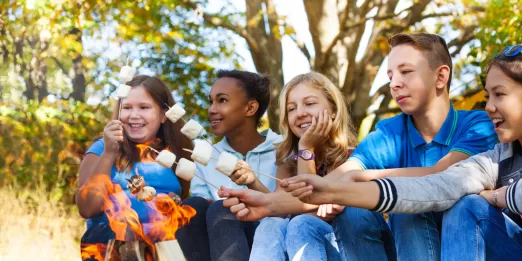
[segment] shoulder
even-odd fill
[[[98,156],[101,155],[104,149],[104,142],[103,138],[100,138],[96,140],[90,145],[85,154],[86,155],[90,153],[92,153],[98,155]]]
[[[473,125],[474,123],[488,121],[486,122],[491,122],[486,112],[481,110],[457,110],[458,120],[458,124],[461,125]]]
[[[401,133],[403,132],[407,117],[407,115],[403,113],[402,113],[393,117],[381,120],[376,124],[376,130],[378,130],[382,131],[386,133],[389,132],[393,133],[397,132]]]

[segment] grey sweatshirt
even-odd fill
[[[504,143],[497,144],[493,149],[471,157],[454,165],[442,172],[422,177],[396,177],[373,180],[380,186],[380,197],[377,207],[372,211],[402,213],[417,213],[448,210],[462,197],[469,194],[477,194],[486,189],[494,189],[504,186],[508,186],[506,197],[508,211],[519,219],[522,212],[522,185],[520,179],[522,175],[522,148],[518,142],[508,144]]]

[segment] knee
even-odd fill
[[[375,212],[370,211],[370,210],[352,207],[345,207],[342,213],[341,213],[334,219],[333,224],[337,229],[349,232],[350,234],[357,235],[362,235],[371,231],[381,231],[381,227],[386,224],[385,220],[381,213]]]
[[[262,219],[260,223],[256,229],[256,236],[258,233],[277,232],[281,233],[286,235],[286,231],[288,223],[288,219],[281,218],[277,217],[268,217],[263,219]]]
[[[482,197],[478,195],[469,195],[462,198],[451,208],[444,213],[444,218],[446,219],[455,216],[460,216],[460,217],[464,216],[473,217],[477,218],[477,217],[486,215],[492,207],[487,200]]]
[[[232,219],[237,220],[236,216],[230,212],[230,209],[223,206],[223,200],[212,202],[208,208],[206,216],[207,220],[207,224],[213,224],[219,221],[219,220],[228,219]]]
[[[289,238],[291,238],[296,235],[303,235],[307,234],[311,235],[318,234],[323,234],[333,232],[333,230],[330,224],[315,216],[302,214],[304,215],[299,215],[290,220],[287,227],[287,234]]]
[[[210,204],[207,200],[201,197],[189,197],[182,202],[182,205],[187,205],[193,208],[196,212],[196,216],[200,216],[205,217]]]

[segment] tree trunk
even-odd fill
[[[70,96],[73,100],[84,102],[85,100],[86,81],[84,68],[82,62],[83,56],[79,53],[73,60],[73,65],[74,76],[72,80],[73,87],[73,91]],[[73,28],[69,33],[76,36],[76,41],[82,44],[81,35],[81,31],[77,28]]]
[[[246,5],[247,29],[248,34],[253,40],[247,40],[255,66],[258,72],[267,75],[271,78],[272,87],[271,96],[272,101],[268,108],[268,115],[270,128],[275,132],[279,132],[279,109],[277,100],[283,86],[284,79],[282,69],[282,54],[281,33],[277,24],[278,18],[272,0],[245,0]],[[265,18],[269,24],[268,29],[265,24]],[[264,4],[265,10],[262,9]]]

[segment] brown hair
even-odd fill
[[[449,67],[450,72],[447,84],[448,92],[451,84],[452,74],[452,62],[447,45],[444,39],[438,35],[434,34],[422,33],[408,34],[404,33],[400,33],[394,35],[389,38],[388,42],[391,48],[401,45],[405,44],[409,45],[418,50],[422,52],[428,61],[431,69],[434,70],[441,65],[445,65]]]
[[[190,159],[190,153],[181,149],[185,148],[193,150],[193,145],[191,140],[181,134],[180,130],[183,125],[182,120],[174,123],[169,120],[161,124],[156,135],[156,140],[147,145],[155,149],[160,151],[167,148],[179,158],[183,158]],[[160,109],[168,110],[167,105],[171,107],[175,104],[172,94],[165,83],[157,77],[142,75],[138,75],[126,84],[134,88],[140,86],[146,90]],[[116,160],[116,168],[120,171],[127,171],[129,174],[134,163],[138,162],[144,157],[150,157],[154,158],[151,150],[145,150],[140,159],[140,150],[136,147],[137,144],[125,136],[124,141],[120,147],[119,155]],[[179,179],[181,186],[182,192],[181,199],[188,198],[190,187],[190,182]],[[176,165],[172,165],[172,170],[175,171]],[[117,113],[113,116],[117,117]]]
[[[333,126],[330,132],[328,142],[321,146],[325,154],[322,164],[326,164],[328,173],[344,163],[350,155],[350,150],[356,146],[357,141],[346,103],[342,94],[338,87],[325,76],[316,72],[309,72],[311,73],[302,74],[295,77],[287,83],[281,93],[279,102],[280,110],[280,129],[284,139],[281,143],[277,144],[276,159],[276,165],[284,165],[289,169],[291,174],[295,176],[296,164],[295,160],[291,159],[291,155],[297,155],[299,138],[291,131],[288,124],[287,99],[290,91],[299,84],[304,83],[320,90],[333,108],[335,115],[333,122]]]
[[[506,56],[505,53],[509,47],[506,47],[489,62],[485,69],[485,75],[487,75],[492,67],[495,66],[499,68],[505,74],[513,80],[522,85],[522,52],[514,56]],[[517,48],[522,48],[521,46]]]

